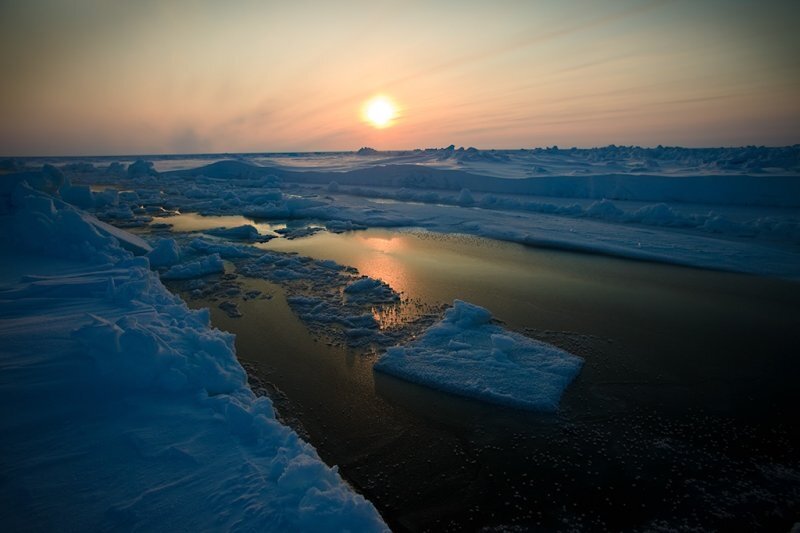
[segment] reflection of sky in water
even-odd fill
[[[728,372],[731,354],[736,353],[750,364],[743,347],[760,350],[763,335],[754,336],[742,332],[744,339],[732,334],[730,324],[748,324],[749,331],[781,331],[778,321],[797,320],[796,306],[787,308],[786,294],[794,294],[797,288],[781,281],[614,259],[592,255],[549,251],[461,235],[371,229],[340,234],[320,232],[310,237],[295,239],[278,238],[256,246],[269,250],[297,253],[319,259],[329,259],[357,268],[360,274],[384,280],[405,299],[420,300],[428,304],[450,304],[456,297],[490,309],[494,316],[513,328],[558,331],[578,331],[584,334],[623,340],[640,364],[669,368],[679,374],[695,376],[699,371],[706,377]],[[207,229],[227,222],[233,225],[253,222],[243,217],[198,217]],[[755,368],[744,364],[739,375],[750,375],[763,366],[760,361]],[[677,357],[674,345],[676,338],[684,339]],[[394,318],[388,315],[379,319],[382,325],[388,325]],[[415,313],[414,307],[406,305],[402,313]],[[778,356],[782,350],[773,346],[773,355]],[[759,345],[746,344],[758,338]]]
[[[248,224],[254,226],[260,234],[269,235],[276,235],[274,230],[285,228],[286,224],[277,224],[258,222],[252,219],[238,215],[222,216],[206,216],[195,213],[185,213],[171,217],[154,219],[154,222],[161,223],[165,222],[171,224],[173,231],[183,232],[200,231],[222,227],[230,228]]]
[[[404,262],[397,256],[404,253],[408,248],[407,238],[403,236],[381,237],[368,237],[360,235],[356,235],[355,239],[358,244],[373,252],[362,256],[354,266],[363,274],[380,279],[387,283],[397,292],[403,294],[408,292],[408,272]]]
[[[757,431],[745,424],[751,412],[762,420],[764,411],[777,413],[775,420],[788,425],[796,394],[797,363],[790,349],[796,345],[798,286],[777,280],[531,248],[466,236],[372,229],[335,235],[325,232],[296,240],[276,239],[258,246],[269,250],[292,251],[357,267],[362,274],[381,278],[408,296],[430,302],[449,302],[456,297],[487,307],[510,327],[532,328],[529,333],[586,357],[586,366],[561,403],[563,415],[545,418],[482,406],[371,372],[372,357],[341,353],[308,339],[306,328],[287,306],[276,315],[277,298],[244,302],[242,319],[220,318],[236,334],[239,353],[275,369],[276,384],[300,407],[307,427],[323,427],[320,447],[341,464],[357,465],[371,476],[398,462],[409,467],[393,481],[398,491],[417,482],[420,472],[430,472],[444,490],[459,491],[466,478],[451,472],[476,467],[472,457],[480,457],[478,468],[507,473],[509,491],[532,490],[531,479],[544,479],[548,484],[567,482],[563,491],[580,494],[586,487],[581,478],[587,459],[608,475],[607,482],[624,505],[644,491],[630,488],[635,474],[645,467],[660,487],[674,479],[674,465],[702,457],[703,483],[718,484],[720,473],[735,479],[739,457],[751,441],[774,451],[786,441],[768,425]],[[703,435],[710,431],[752,435],[738,448],[717,447],[710,456]],[[472,488],[471,504],[482,507],[495,496],[496,486]],[[691,490],[677,486],[669,498],[691,498]],[[665,434],[675,436],[675,446],[659,447]],[[391,320],[392,307],[379,319],[382,327]],[[477,444],[462,436],[479,434]],[[390,442],[374,436],[399,435]],[[753,383],[765,385],[755,396]],[[636,465],[634,469],[618,469],[619,464]],[[566,435],[561,446],[549,445]],[[466,453],[452,453],[467,445]],[[427,451],[419,460],[421,444]]]

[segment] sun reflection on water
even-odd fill
[[[354,266],[358,269],[360,273],[371,277],[383,280],[402,296],[408,296],[409,284],[409,274],[404,263],[399,257],[408,247],[405,237],[395,236],[387,238],[358,236],[356,239],[359,244],[374,251],[359,258]]]

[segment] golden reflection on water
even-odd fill
[[[354,238],[356,245],[368,253],[357,254],[352,263],[362,274],[384,281],[401,296],[401,302],[397,304],[381,305],[372,308],[371,312],[381,330],[390,330],[406,326],[410,322],[417,320],[420,316],[430,311],[429,306],[424,305],[418,298],[413,298],[414,292],[412,285],[414,273],[409,267],[410,257],[414,252],[413,243],[409,241],[409,237],[405,235],[394,235],[389,237],[358,235]]]
[[[260,234],[267,235],[277,235],[274,230],[284,228],[286,224],[273,224],[261,222],[239,215],[206,216],[195,213],[182,213],[178,215],[156,220],[159,222],[166,222],[172,225],[173,231],[182,232],[200,231],[222,227],[229,228],[250,224],[257,228]]]
[[[397,292],[403,295],[408,292],[409,273],[401,257],[409,246],[405,236],[394,236],[386,238],[382,237],[364,236],[359,235],[355,239],[357,243],[374,252],[358,256],[354,265],[360,273],[370,277],[380,279],[389,285]]]

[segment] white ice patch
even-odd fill
[[[373,369],[423,385],[451,393],[493,403],[537,411],[556,411],[564,390],[580,371],[583,359],[550,345],[507,330],[491,322],[491,315],[488,310],[457,299],[446,312],[443,320],[432,326],[417,340],[405,346],[391,347],[376,363]]]

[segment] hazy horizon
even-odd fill
[[[398,148],[378,149],[373,147],[365,146],[353,149],[331,150],[293,150],[275,151],[271,150],[239,151],[228,150],[208,152],[157,152],[153,153],[139,152],[96,154],[87,153],[65,154],[32,154],[28,155],[0,154],[0,159],[47,159],[72,158],[76,159],[99,158],[165,157],[170,156],[193,156],[254,155],[317,154],[356,153],[363,148],[375,149],[378,153],[395,153],[434,150],[444,150],[454,143],[446,146],[433,146],[409,148]],[[649,150],[662,149],[715,150],[756,148],[778,149],[798,147],[800,144],[786,145],[742,145],[708,146],[650,145],[625,145],[612,143],[601,146],[570,146],[562,145],[513,147],[509,148],[497,147],[480,147],[453,145],[456,150],[473,148],[482,151],[496,151],[501,152],[546,150],[555,147],[563,151],[574,149],[581,150],[595,150],[608,148],[612,146],[619,148],[635,148]]]
[[[0,62],[7,77],[0,91],[0,154],[7,156],[46,156],[353,151],[364,145],[384,151],[455,144],[490,149],[545,147],[657,146],[712,147],[757,145],[792,146],[800,141],[800,35],[793,29],[800,10],[798,2],[626,0],[611,2],[502,2],[491,5],[478,2],[345,2],[334,4],[258,2],[120,2],[44,0],[0,3]],[[363,119],[362,106],[377,94],[391,98],[397,109],[390,127],[376,127]]]

